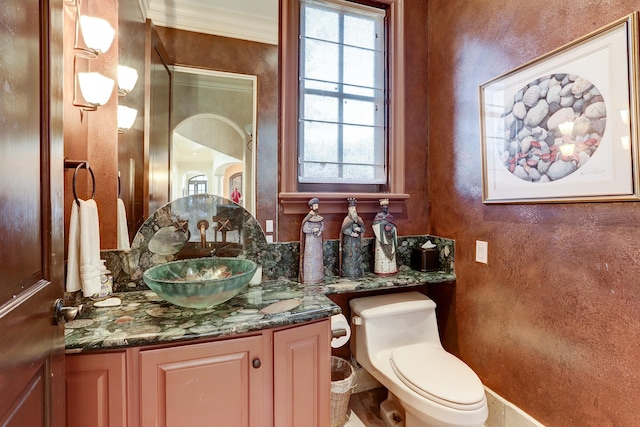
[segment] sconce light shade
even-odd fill
[[[122,133],[126,130],[130,129],[135,121],[137,114],[137,110],[132,108],[127,107],[122,105],[118,105],[117,114],[117,121],[118,131]]]
[[[136,69],[130,67],[118,65],[118,91],[119,95],[125,95],[132,91],[136,84],[138,77],[138,73]]]
[[[85,101],[94,106],[98,106],[106,104],[111,96],[114,85],[114,81],[96,72],[81,72],[77,74],[80,90]]]
[[[101,53],[105,53],[110,47],[115,35],[115,31],[107,21],[103,19],[87,16],[80,16],[80,27],[83,39],[87,47],[88,48],[98,54]]]

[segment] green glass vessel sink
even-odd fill
[[[257,263],[245,259],[218,257],[206,257],[169,262],[149,268],[143,274],[143,279],[147,286],[168,302],[182,307],[193,308],[205,308],[220,304],[230,299],[236,295],[249,283],[257,268]]]

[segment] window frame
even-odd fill
[[[387,100],[389,112],[388,117],[388,181],[383,192],[339,192],[331,191],[331,184],[327,184],[326,191],[299,191],[298,172],[298,111],[299,91],[298,84],[299,34],[300,4],[299,0],[281,0],[279,49],[280,61],[280,110],[281,114],[280,131],[280,190],[279,197],[284,213],[303,213],[308,211],[307,201],[314,196],[321,199],[323,213],[344,212],[346,197],[357,197],[359,204],[359,211],[372,212],[379,210],[378,199],[383,197],[395,201],[408,199],[409,195],[405,193],[404,129],[405,115],[404,52],[404,0],[373,0],[359,1],[363,4],[386,7],[388,31],[387,36],[388,66],[389,78]]]

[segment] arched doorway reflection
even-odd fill
[[[207,177],[207,193],[230,199],[234,187],[230,182],[231,175],[240,173],[242,177],[241,183],[236,183],[240,195],[239,204],[255,216],[255,140],[254,135],[256,111],[256,76],[244,75],[178,66],[174,66],[172,77],[172,119],[173,123],[171,157],[171,199],[182,197],[188,190],[187,180],[200,173]]]

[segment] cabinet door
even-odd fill
[[[127,426],[126,411],[127,407],[126,372],[125,352],[67,355],[65,362],[66,372],[66,387],[67,427],[77,426],[82,427],[90,426],[101,427]]]
[[[263,425],[263,396],[265,392],[265,370],[270,367],[262,365],[263,341],[262,335],[222,341],[143,351],[140,352],[140,363],[141,425],[146,427],[157,426],[177,427],[220,426],[246,427],[251,426],[259,427]]]
[[[274,332],[274,415],[275,427],[327,427],[330,423],[330,333],[329,319],[319,322]]]

